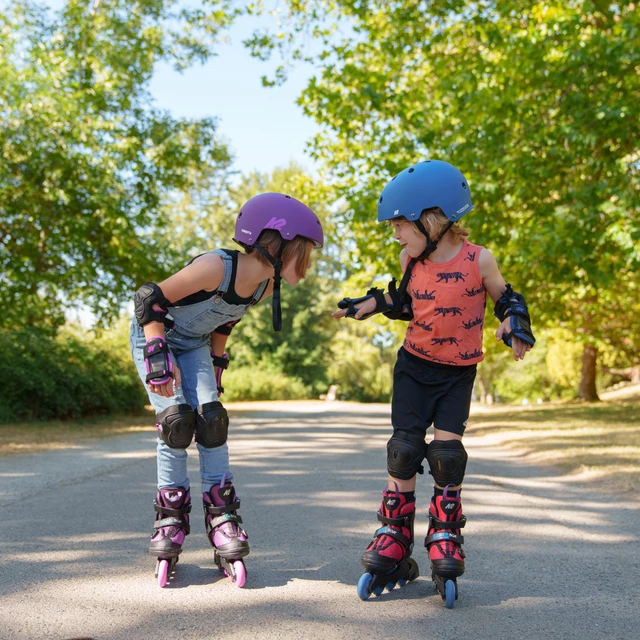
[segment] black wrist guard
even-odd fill
[[[518,338],[531,346],[535,345],[535,339],[532,333],[530,325],[530,318],[527,305],[524,296],[514,291],[508,283],[505,290],[495,304],[494,314],[501,322],[508,318],[510,319],[510,331],[504,334],[502,339],[505,344],[510,347],[512,346],[512,339],[514,336]]]
[[[359,308],[356,306],[371,298],[375,298],[376,304],[376,308],[371,312],[360,317],[359,320],[363,320],[372,316],[378,313],[383,313],[389,310],[389,308],[383,290],[378,288],[370,288],[365,296],[356,299],[346,298],[338,302],[337,306],[341,309],[348,309],[345,317],[353,319]]]
[[[413,316],[411,304],[411,298],[406,293],[399,290],[396,285],[396,279],[394,278],[389,282],[388,292],[391,298],[392,304],[391,308],[383,314],[390,319],[408,321],[412,320]]]
[[[139,325],[143,326],[152,322],[161,322],[168,328],[173,328],[174,322],[166,317],[168,312],[167,310],[171,303],[164,295],[157,284],[150,282],[142,285],[135,294],[135,314]]]

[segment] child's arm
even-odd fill
[[[502,275],[499,270],[495,257],[487,249],[483,249],[480,254],[478,263],[484,287],[494,303],[498,302],[507,289],[507,285]],[[526,353],[530,350],[531,345],[514,335],[511,339],[511,344],[514,354],[515,361],[524,359]],[[511,318],[507,316],[501,323],[497,330],[495,335],[497,340],[502,340],[504,335],[508,334],[512,331]]]
[[[381,311],[378,307],[380,305],[382,308],[382,290],[372,289],[370,291],[376,291],[377,295],[368,294],[362,298],[351,301],[349,298],[345,298],[340,304],[344,304],[350,301],[358,306],[353,308],[358,309],[352,317],[356,320],[362,319]],[[403,275],[406,268],[409,257],[405,249],[402,249],[400,256],[400,262]],[[349,311],[349,305],[346,306],[333,313],[332,316],[336,318],[342,318],[346,316]],[[393,301],[390,293],[384,293],[384,300],[388,308],[393,307]]]
[[[143,328],[146,340],[145,355],[149,375],[152,379],[148,380],[151,391],[165,397],[173,397],[173,379],[178,388],[181,382],[179,370],[172,361],[165,339],[165,325],[163,321],[167,311],[164,306],[202,290],[212,291],[218,288],[224,275],[224,264],[222,258],[216,254],[204,254],[178,272],[159,284],[147,283],[140,288],[136,295],[136,315],[138,322]]]

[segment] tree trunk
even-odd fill
[[[477,385],[480,391],[480,400],[482,404],[486,404],[487,398],[487,390],[484,381],[481,376],[478,376],[476,380],[477,381]]]
[[[585,343],[582,358],[582,365],[581,376],[578,389],[578,397],[588,401],[599,401],[596,386],[596,370],[598,351],[596,347]]]

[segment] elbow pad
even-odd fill
[[[164,295],[158,285],[151,282],[142,285],[135,294],[135,314],[139,325],[143,326],[152,322],[160,322],[164,324],[166,328],[174,328],[174,322],[167,318],[168,308],[171,303]]]
[[[388,287],[388,292],[392,301],[392,305],[390,309],[382,314],[393,320],[409,321],[413,319],[413,315],[410,296],[405,292],[407,291],[401,293],[396,286],[397,279],[393,278]]]

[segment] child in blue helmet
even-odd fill
[[[516,360],[522,359],[535,341],[530,328],[530,320],[525,299],[506,284],[490,251],[467,240],[468,232],[456,223],[473,209],[468,183],[459,169],[443,161],[426,161],[404,170],[386,185],[378,202],[378,221],[389,222],[401,247],[400,262],[404,274],[399,287],[393,279],[387,292],[373,288],[363,298],[342,300],[334,317],[350,317],[361,320],[378,313],[410,323],[395,366],[392,411],[393,434],[387,445],[388,483],[377,518],[383,524],[361,558],[366,571],[357,588],[362,599],[418,577],[418,566],[412,558],[416,476],[423,471],[422,461],[426,458],[435,484],[429,512],[429,529],[424,543],[429,552],[433,579],[447,606],[452,607],[457,597],[456,579],[464,572],[463,536],[460,531],[465,524],[459,499],[468,456],[461,441],[467,423],[477,363],[483,359],[482,338],[487,293],[495,304],[495,314],[501,322],[495,335],[512,349]],[[434,425],[434,441],[425,444],[426,430]]]

